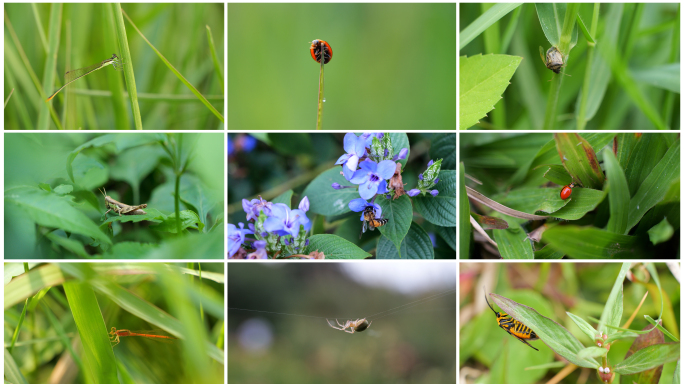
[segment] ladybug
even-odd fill
[[[324,55],[324,60],[323,64],[328,64],[332,57],[333,52],[330,46],[327,42],[322,40],[317,39],[311,42],[310,51],[312,57],[316,62],[320,63],[322,54]]]
[[[574,183],[572,183],[563,187],[560,193],[560,198],[563,200],[565,200],[570,197],[570,196],[572,192],[572,188],[574,188]]]

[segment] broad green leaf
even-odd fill
[[[678,94],[680,93],[680,63],[671,63],[653,67],[631,70],[630,72],[634,80]]]
[[[552,227],[543,233],[542,240],[557,250],[564,253],[569,256],[578,259],[648,259],[652,257],[651,251],[645,248],[643,242],[638,237],[616,234],[596,228],[588,228],[568,225]]]
[[[408,232],[412,222],[413,213],[410,199],[406,194],[395,200],[393,199],[379,198],[375,200],[382,209],[382,217],[389,220],[386,224],[377,229],[394,244],[398,249],[402,241]]]
[[[335,216],[345,214],[350,212],[348,205],[350,201],[359,197],[358,188],[346,188],[337,190],[333,189],[331,185],[335,182],[343,186],[356,186],[345,180],[344,176],[339,173],[343,171],[340,166],[336,166],[317,176],[305,189],[301,196],[308,196],[310,204],[310,211],[316,213],[327,216]]]
[[[470,211],[470,206],[466,190],[465,173],[465,168],[463,162],[459,163],[459,190],[460,188],[459,203],[460,207],[459,212],[459,258],[469,258],[469,250],[471,234]]]
[[[539,314],[536,310],[499,295],[491,293],[490,296],[503,311],[515,319],[521,322],[534,331],[543,342],[559,355],[572,363],[582,367],[598,369],[599,365],[593,358],[581,358],[576,355],[585,348],[569,331],[559,324],[552,320]]]
[[[652,345],[641,349],[632,355],[614,366],[614,372],[623,375],[632,374],[650,369],[666,363],[676,361],[680,355],[680,343],[667,343]]]
[[[616,330],[612,328],[606,328],[604,324],[609,325],[613,327],[617,327],[621,324],[621,320],[623,312],[623,283],[626,275],[629,271],[630,267],[630,263],[623,263],[620,271],[615,281],[610,294],[606,303],[600,319],[599,330],[601,333],[610,335],[616,332]]]
[[[469,25],[462,31],[459,34],[459,50],[463,49],[469,43],[489,27],[498,21],[510,12],[523,4],[524,3],[502,3],[500,4],[496,4],[489,9],[477,19]]]
[[[625,234],[625,230],[627,225],[627,214],[629,207],[630,196],[626,178],[624,173],[612,151],[604,151],[603,155],[605,172],[608,180],[610,216],[607,227],[607,230],[614,233]]]
[[[444,133],[446,134],[434,134],[432,138],[431,145],[429,153],[430,159],[437,159],[442,158],[441,170],[456,170],[456,134]]]
[[[649,175],[640,186],[630,202],[629,214],[627,230],[629,230],[636,225],[646,212],[663,199],[666,194],[671,183],[680,177],[680,142],[678,139],[675,144],[671,147]]]
[[[308,237],[309,243],[304,253],[309,254],[315,251],[322,252],[324,253],[326,259],[364,259],[372,256],[354,244],[336,235],[321,234]]]
[[[9,204],[16,205],[28,214],[30,218],[38,224],[50,228],[58,228],[68,232],[78,233],[85,236],[89,236],[106,244],[112,244],[110,239],[86,216],[80,211],[74,208],[61,198],[53,193],[47,192],[41,189],[27,186],[20,186],[11,188],[5,191],[5,204]]]
[[[477,55],[469,58],[462,56],[459,60],[459,129],[466,129],[474,125],[490,111],[501,98],[518,66],[522,60],[522,57],[503,55]]]
[[[413,198],[413,203],[416,210],[428,221],[433,224],[441,226],[456,226],[456,174],[455,170],[441,170],[439,174],[439,181],[434,188],[440,192],[437,196],[428,195],[424,196],[419,195]]]
[[[408,233],[401,243],[399,254],[396,248],[392,242],[384,236],[381,237],[378,243],[376,251],[376,259],[434,259],[434,251],[432,243],[428,235],[423,228],[414,222],[412,223]]]

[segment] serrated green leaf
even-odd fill
[[[466,129],[474,125],[490,111],[501,98],[518,66],[522,60],[522,57],[503,55],[477,55],[469,58],[462,56],[459,60],[459,129]]]
[[[110,239],[86,216],[81,212],[74,208],[61,198],[54,194],[41,189],[27,186],[20,186],[11,188],[5,191],[5,204],[12,204],[17,206],[26,212],[32,220],[40,225],[51,228],[58,228],[68,232],[78,233],[85,236],[89,236],[106,244],[112,244]]]
[[[304,253],[309,254],[315,251],[324,252],[325,258],[333,260],[338,259],[364,259],[372,256],[354,244],[336,235],[322,234],[308,237],[309,243]]]
[[[420,195],[413,198],[414,207],[426,220],[435,225],[452,227],[456,226],[456,174],[455,170],[442,170],[439,174],[439,181],[435,187],[440,193],[436,196],[429,195],[423,196]]]

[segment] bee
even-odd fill
[[[542,60],[548,69],[552,70],[554,73],[559,74],[562,67],[564,67],[564,57],[560,51],[554,46],[553,46],[547,50],[546,55],[544,55],[542,47],[540,45],[539,49]]]
[[[375,229],[375,228],[380,227],[384,225],[389,221],[385,218],[375,218],[375,211],[373,206],[367,206],[363,212],[363,225],[362,230],[359,236],[359,240],[361,238],[362,234],[366,232],[369,227],[371,231]]]
[[[538,351],[538,349],[530,345],[526,340],[537,340],[539,339],[535,332],[520,322],[512,318],[507,314],[503,312],[496,312],[487,300],[487,295],[485,289],[485,299],[491,310],[495,313],[497,322],[500,328],[504,329],[508,333],[516,338],[525,344]]]

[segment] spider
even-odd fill
[[[333,328],[339,330],[352,334],[356,332],[361,332],[365,330],[371,326],[372,320],[370,323],[364,318],[362,319],[358,319],[354,321],[349,319],[344,325],[340,324],[335,318],[337,324],[339,328],[330,323],[330,322],[327,318],[328,325]],[[352,331],[347,330],[348,328]]]

